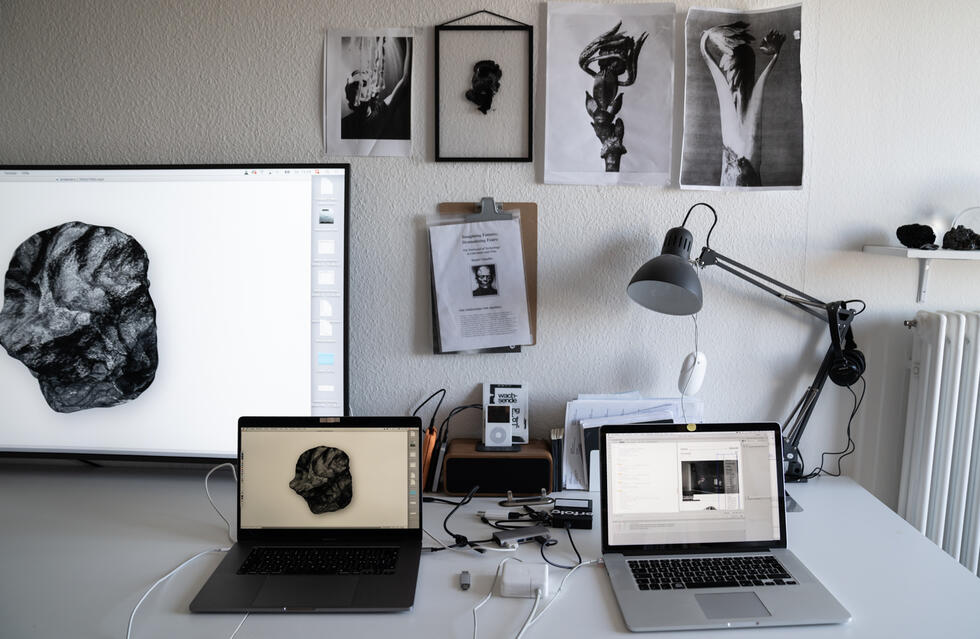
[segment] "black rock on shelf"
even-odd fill
[[[296,463],[295,475],[289,484],[290,488],[306,500],[311,512],[317,514],[336,511],[344,508],[351,503],[353,495],[349,458],[346,452],[337,448],[325,446],[319,446],[307,450],[301,454]]]
[[[898,227],[896,231],[897,238],[903,246],[913,249],[919,249],[927,247],[935,248],[936,235],[930,226],[919,224],[909,224]]]
[[[955,250],[975,250],[980,249],[980,236],[970,228],[960,225],[946,232],[943,238],[943,248]]]
[[[41,231],[24,241],[14,252],[4,282],[4,304],[0,313],[0,343],[10,355],[24,364],[38,381],[45,400],[54,411],[66,413],[97,407],[112,407],[138,397],[153,382],[158,362],[155,308],[149,293],[148,256],[136,239],[114,228],[97,226],[75,221]]]

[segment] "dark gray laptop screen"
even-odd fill
[[[417,529],[420,523],[418,427],[349,428],[324,426],[317,428],[242,427],[241,432],[240,469],[240,528],[247,529]]]
[[[610,546],[723,543],[779,540],[781,536],[778,491],[779,462],[776,451],[775,432],[734,430],[717,432],[665,432],[609,433],[606,439],[606,486],[608,502],[608,542]]]

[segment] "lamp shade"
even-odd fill
[[[627,287],[629,297],[644,307],[659,312],[672,315],[692,315],[702,308],[702,288],[696,272],[689,260],[692,237],[689,231],[680,226],[670,230],[665,237],[662,254],[650,260],[639,268]]]

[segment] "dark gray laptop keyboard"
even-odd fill
[[[795,585],[796,581],[773,556],[760,556],[711,557],[703,558],[627,560],[633,576],[639,590],[658,590],[756,586]]]
[[[239,570],[237,574],[266,575],[343,575],[366,574],[374,575],[393,574],[398,556],[398,548],[285,547],[256,547],[251,550]]]

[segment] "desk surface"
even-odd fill
[[[191,556],[207,547],[228,546],[225,526],[210,508],[203,489],[203,472],[93,468],[45,468],[0,464],[0,634],[6,637],[123,637],[132,608],[149,585]],[[715,631],[719,633],[849,637],[975,636],[980,625],[980,581],[850,479],[821,479],[789,489],[805,510],[787,515],[789,546],[851,612],[854,618],[847,625]],[[329,632],[329,636],[472,637],[472,606],[485,596],[503,553],[467,554],[447,551],[423,554],[415,609],[411,612],[373,615],[251,615],[236,636],[241,639]],[[201,557],[155,589],[140,608],[133,629],[133,637],[219,637],[231,635],[242,615],[191,615],[186,607],[221,558],[215,553]],[[560,598],[525,637],[585,636],[589,637],[628,636],[602,566],[585,566],[570,577]],[[514,636],[530,608],[531,600],[494,598],[479,611],[480,638]],[[476,500],[455,514],[450,528],[473,536],[485,532],[473,514],[492,500]],[[224,513],[234,512],[234,482],[216,475],[210,487]],[[426,503],[423,520],[428,531],[445,539],[440,523],[451,506]],[[600,544],[598,528],[573,533],[584,558],[597,558]],[[560,544],[548,550],[553,561],[574,561],[567,539],[559,534]],[[472,573],[473,587],[465,592],[458,588],[458,573],[465,569]],[[537,544],[529,544],[516,555],[526,560],[540,561]],[[552,569],[554,584],[565,572]],[[690,633],[667,634],[692,639]]]

